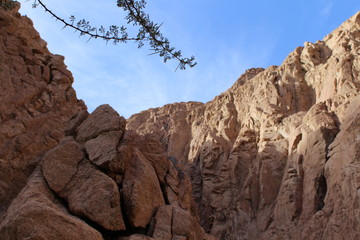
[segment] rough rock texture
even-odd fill
[[[172,163],[167,157],[157,139],[151,135],[141,136],[131,131],[125,131],[126,120],[108,105],[100,105],[91,115],[87,112],[84,104],[76,98],[75,93],[71,86],[73,79],[63,62],[63,57],[50,54],[46,48],[46,44],[33,28],[30,19],[19,16],[18,7],[7,12],[0,6],[0,76],[1,82],[0,101],[0,239],[91,239],[97,240],[142,239],[160,239],[156,237],[167,229],[167,239],[179,238],[193,240],[211,239],[201,227],[193,201],[190,180],[177,165]],[[173,224],[172,213],[176,210],[186,216],[185,223],[179,224],[179,218]],[[170,209],[171,217],[158,218],[164,214],[158,209]],[[189,233],[188,225],[193,232]],[[177,229],[176,235],[172,230]]]
[[[26,180],[33,170],[39,160],[39,156],[47,150],[57,145],[59,141],[64,135],[65,123],[78,111],[86,108],[82,101],[77,100],[75,92],[71,85],[73,81],[72,74],[67,70],[62,56],[51,54],[46,47],[46,42],[41,39],[34,28],[30,19],[26,17],[21,17],[17,11],[18,7],[10,11],[4,11],[0,6],[0,130],[0,219],[10,202],[26,184]]]
[[[125,124],[117,125],[124,120],[108,105],[101,105],[91,114],[86,117],[76,116],[68,122],[70,126],[76,122],[77,127],[75,131],[69,131],[75,134],[64,138],[53,148],[44,153],[36,169],[21,192],[12,202],[0,224],[0,239],[130,239],[162,239],[158,236],[163,236],[169,239],[180,237],[191,240],[211,239],[200,226],[191,197],[191,184],[180,168],[172,163],[161,150],[160,143],[153,140],[151,136],[141,137],[130,131],[125,132]],[[99,123],[99,118],[104,124],[104,130],[99,125],[94,132],[94,127]],[[102,158],[107,160],[100,163],[96,160]],[[114,123],[119,127],[108,127]],[[101,114],[101,119],[99,113],[115,113],[117,114]],[[168,215],[164,214],[164,209],[168,211]],[[83,119],[83,122],[73,119]]]
[[[71,216],[49,189],[41,174],[40,168],[37,168],[29,179],[26,185],[9,207],[4,219],[0,224],[0,239],[3,240],[15,239],[13,240],[28,239],[57,239],[80,240],[86,239],[93,240],[104,240],[99,232],[78,218]]]
[[[64,239],[149,240],[153,239],[184,240],[215,239],[202,229],[220,239],[360,239],[360,163],[360,78],[360,12],[321,41],[306,44],[290,54],[280,66],[273,66],[266,69],[251,69],[245,72],[230,89],[206,104],[193,102],[172,104],[142,112],[131,117],[128,122],[108,105],[101,105],[89,115],[84,104],[77,99],[71,86],[73,79],[63,62],[63,57],[50,54],[28,18],[19,16],[17,8],[6,12],[0,7],[0,222],[0,239]]]
[[[360,55],[360,11],[323,40],[315,43],[306,43],[292,52],[280,66],[272,66],[266,69],[251,69],[245,72],[230,89],[205,104],[191,102],[171,104],[161,108],[151,109],[132,116],[128,121],[127,128],[142,134],[152,133],[162,144],[163,148],[172,161],[187,165],[187,173],[192,176],[193,195],[199,207],[202,225],[206,231],[222,239],[359,239],[359,153],[360,129],[359,125]]]

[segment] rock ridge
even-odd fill
[[[231,88],[205,104],[179,103],[145,111],[131,116],[128,120],[127,128],[141,134],[154,133],[161,142],[169,157],[187,166],[187,173],[192,177],[193,195],[200,211],[200,219],[205,231],[221,239],[342,239],[345,235],[352,239],[359,239],[356,222],[360,221],[358,217],[356,172],[358,159],[356,155],[357,137],[359,131],[356,127],[360,85],[360,11],[321,41],[313,43],[306,42],[303,47],[296,48],[284,61],[280,66],[272,66],[266,69],[256,68],[247,70],[234,84]],[[353,135],[345,137],[351,127]],[[350,149],[346,155],[343,151],[344,147]]]

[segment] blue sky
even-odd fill
[[[239,0],[148,0],[146,11],[155,22],[163,23],[162,32],[177,49],[181,49],[185,57],[195,55],[198,65],[194,68],[183,71],[175,71],[177,64],[174,60],[164,65],[160,57],[150,55],[146,44],[140,51],[134,43],[115,45],[98,40],[87,41],[87,37],[81,37],[71,29],[66,28],[61,30],[63,26],[39,7],[35,9],[31,8],[33,0],[21,0],[21,13],[30,17],[43,39],[47,41],[51,52],[65,56],[65,62],[75,79],[74,86],[78,97],[85,101],[90,112],[100,104],[108,103],[125,117],[149,108],[159,107],[169,103],[185,101],[196,101],[207,102],[230,87],[245,70],[252,67],[267,67],[271,65],[280,65],[287,55],[298,46],[302,46],[305,41],[314,42],[321,39],[357,12],[360,8],[360,0],[272,0],[255,0],[251,1]],[[43,2],[58,15],[66,19],[73,14],[79,19],[84,18],[97,26],[122,25],[125,14],[116,5],[116,1],[74,0],[44,0]]]

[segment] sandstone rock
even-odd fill
[[[71,135],[75,135],[76,131],[76,130],[80,125],[89,115],[89,114],[87,111],[83,110],[81,111],[80,111],[74,115],[73,115],[71,119],[68,123],[65,129],[65,133],[67,136]]]
[[[154,219],[154,233],[151,235],[156,239],[171,240],[172,238],[172,206],[167,205],[163,205],[158,208],[156,215]]]
[[[0,224],[0,239],[4,240],[13,239],[57,239],[80,240],[84,239],[95,240],[103,240],[101,234],[97,231],[78,218],[72,216],[61,207],[60,203],[48,188],[44,180],[41,175],[41,170],[37,168],[28,181],[26,186],[12,202],[6,214]]]
[[[108,105],[102,105],[97,108],[89,116],[77,129],[77,135],[76,140],[80,142],[84,142],[90,139],[94,138],[103,133],[110,131],[124,131],[126,122],[124,118],[119,116],[117,112]]]
[[[0,75],[1,79],[0,128],[0,216],[0,239],[155,239],[151,235],[164,236],[168,239],[177,238],[171,234],[173,207],[166,206],[165,201],[185,209],[193,221],[197,223],[195,207],[192,201],[190,181],[176,161],[172,162],[167,158],[157,138],[151,134],[142,136],[130,131],[124,135],[126,122],[109,105],[102,105],[89,115],[84,104],[76,98],[75,92],[71,87],[73,80],[71,73],[67,70],[62,56],[50,54],[46,47],[46,42],[41,40],[28,18],[20,16],[16,9],[7,12],[0,8]],[[198,225],[192,234],[197,239],[209,239]],[[152,234],[147,233],[150,221],[156,223]],[[180,154],[189,146],[182,146],[175,151]],[[13,200],[21,188],[20,194]],[[28,178],[35,168],[33,175]],[[11,199],[12,203],[8,209]],[[6,215],[2,218],[4,211]]]
[[[20,16],[16,8],[10,11],[6,11],[1,7],[0,12],[0,100],[0,180],[3,184],[0,192],[7,191],[0,196],[0,219],[11,201],[25,185],[28,177],[36,165],[40,155],[58,144],[63,135],[66,122],[76,113],[81,110],[86,110],[84,103],[78,100],[71,85],[73,81],[71,73],[67,70],[62,58],[58,58],[50,53],[46,47],[46,42],[40,38],[29,18]],[[54,81],[56,68],[57,76],[67,80],[62,82]]]
[[[97,166],[102,168],[109,169],[109,165],[113,165],[117,163],[112,163],[118,160],[118,156],[117,148],[119,144],[120,139],[123,135],[123,131],[109,131],[111,132],[106,132],[90,140],[85,143],[85,149],[88,155],[91,162]]]
[[[149,162],[147,161],[139,150],[135,149],[130,162],[126,169],[123,181],[123,198],[126,214],[132,227],[145,227],[149,224],[151,217],[155,214],[156,208],[164,204],[164,201],[159,182],[155,171]]]
[[[66,187],[64,191],[59,193],[68,203],[70,212],[77,216],[88,218],[108,230],[125,230],[125,225],[123,220],[120,202],[120,196],[117,185],[110,177],[95,169],[85,159],[79,166],[78,171],[70,183]]]
[[[189,211],[184,210],[178,207],[174,207],[173,209],[172,220],[172,231],[173,235],[188,236],[186,237],[193,238],[191,235],[194,231],[193,232],[194,225],[194,221]]]
[[[171,239],[174,240],[186,240],[189,239],[185,236],[182,236],[176,235]]]
[[[0,8],[0,98],[0,219],[0,239],[104,239],[130,239],[214,239],[199,226],[200,221],[206,231],[221,239],[329,239],[360,239],[359,178],[360,85],[359,81],[360,69],[359,46],[360,12],[322,40],[296,48],[280,66],[272,66],[266,69],[248,69],[231,88],[205,104],[193,102],[171,104],[139,113],[129,118],[125,134],[125,120],[108,105],[99,106],[89,117],[83,102],[77,100],[75,92],[71,87],[73,81],[71,73],[67,70],[62,56],[50,54],[29,19],[19,16],[17,9],[7,12]],[[91,222],[92,227],[83,221]]]
[[[80,147],[74,140],[70,140],[63,143],[51,150],[46,153],[43,159],[42,166],[42,172],[50,188],[57,193],[61,193],[66,186],[78,171],[78,166],[83,157]]]
[[[222,239],[339,239],[348,234],[353,239],[358,238],[356,231],[357,213],[355,205],[357,169],[355,153],[357,138],[352,134],[347,133],[353,140],[346,140],[339,130],[345,128],[346,124],[356,118],[357,108],[355,103],[360,90],[359,75],[359,46],[360,12],[322,40],[294,49],[280,66],[272,66],[266,69],[251,69],[245,72],[230,89],[205,104],[189,103],[178,103],[167,105],[161,108],[150,109],[134,115],[128,121],[127,128],[143,135],[151,133],[160,141],[169,158],[185,164],[192,179],[193,196],[199,207],[201,223],[205,230]],[[166,178],[171,187],[166,190],[167,198],[176,201],[177,186],[172,183],[173,177],[169,172]],[[340,159],[340,155],[349,160],[347,165]],[[345,146],[350,150],[348,155],[341,149]],[[345,218],[345,211],[351,213],[351,217]],[[354,134],[359,130],[354,126]],[[335,139],[343,139],[341,144]]]

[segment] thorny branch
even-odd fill
[[[115,44],[122,42],[133,41],[137,43],[139,49],[144,45],[144,41],[149,43],[152,53],[149,55],[158,54],[166,62],[171,59],[176,59],[179,63],[177,69],[186,70],[186,66],[193,67],[197,64],[194,56],[187,58],[182,57],[181,51],[176,51],[175,48],[170,46],[169,40],[162,35],[160,31],[161,23],[160,25],[150,20],[149,15],[144,12],[143,10],[146,4],[145,0],[117,0],[117,6],[123,8],[128,14],[125,19],[127,20],[127,24],[131,24],[139,27],[139,31],[136,37],[128,37],[127,28],[123,26],[119,27],[115,25],[110,26],[107,31],[103,26],[99,28],[91,26],[89,22],[84,19],[80,20],[75,24],[76,19],[73,15],[67,21],[57,15],[44,4],[42,0],[34,0],[33,6],[34,8],[39,5],[47,12],[57,20],[64,24],[64,28],[68,27],[72,28],[76,31],[80,32],[80,36],[89,35],[89,40],[93,38],[97,39],[97,37],[106,41],[111,41]]]

